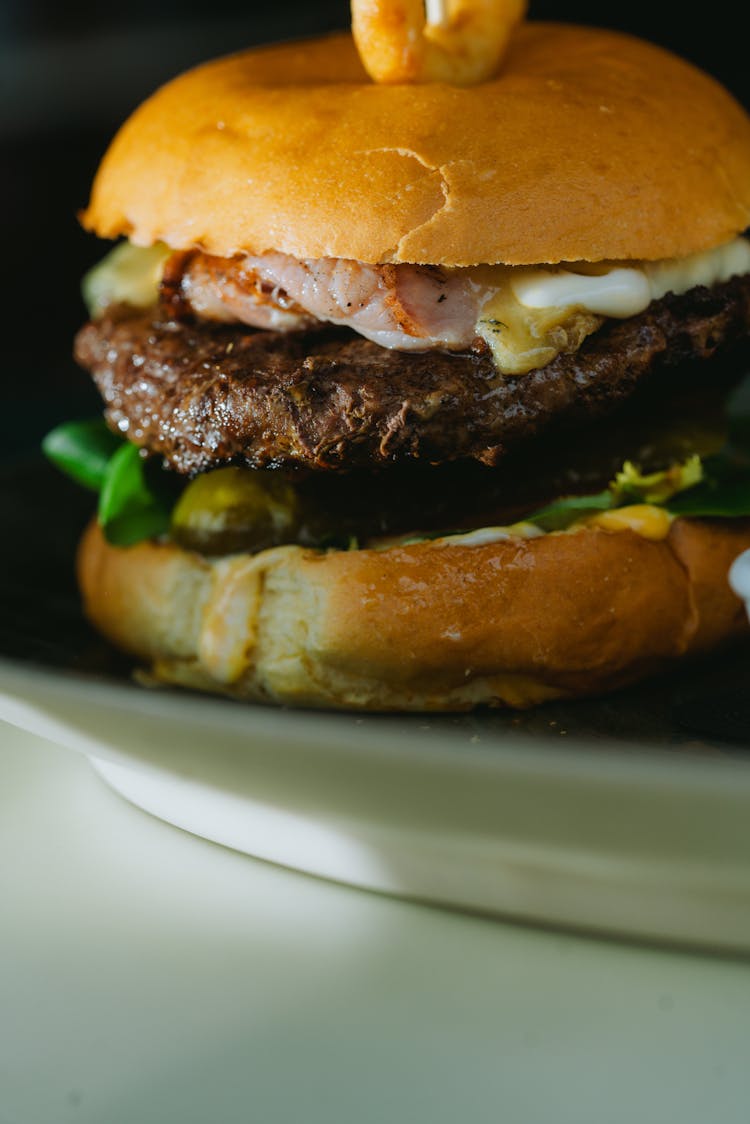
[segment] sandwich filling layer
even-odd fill
[[[464,352],[405,352],[381,347],[344,328],[332,327],[293,332],[260,331],[237,325],[179,321],[157,308],[144,312],[122,305],[84,327],[77,337],[76,357],[92,374],[103,397],[109,426],[133,443],[163,458],[174,472],[190,475],[223,465],[348,470],[359,466],[375,468],[418,460],[429,464],[470,459],[497,466],[511,453],[535,445],[535,441],[612,414],[639,386],[663,379],[668,369],[709,357],[746,337],[750,328],[750,275],[654,301],[639,316],[607,320],[573,352],[561,353],[549,363],[518,378],[498,378],[492,355],[485,343]]]
[[[669,261],[630,263],[573,263],[551,267],[480,266],[455,270],[423,265],[373,265],[337,258],[303,260],[279,253],[221,258],[195,250],[171,254],[165,246],[142,248],[123,243],[88,277],[87,294],[96,314],[115,302],[144,308],[156,303],[160,290],[163,307],[171,318],[239,324],[276,332],[303,331],[323,323],[346,327],[382,347],[404,351],[464,351],[485,342],[500,374],[522,374],[546,365],[558,355],[576,351],[586,337],[597,330],[606,318],[624,319],[637,315],[670,292],[679,296],[698,286],[710,286],[750,273],[750,240],[742,236],[713,249]]]

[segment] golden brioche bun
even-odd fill
[[[688,63],[655,46],[617,32],[532,22],[518,29],[499,78],[478,86],[378,86],[368,81],[349,34],[249,51],[201,66],[171,82],[152,97],[124,124],[101,165],[83,223],[102,237],[128,236],[140,245],[162,240],[175,249],[197,247],[221,256],[277,250],[301,257],[336,256],[370,262],[417,262],[454,265],[680,257],[727,241],[750,225],[750,118],[720,85]]]
[[[632,682],[685,656],[705,652],[748,630],[744,609],[729,587],[727,575],[732,560],[750,544],[750,523],[675,520],[666,539],[652,542],[628,530],[615,533],[593,528],[529,539],[514,538],[476,546],[423,543],[384,550],[318,553],[294,546],[212,560],[167,544],[146,542],[125,550],[108,545],[95,523],[88,528],[79,550],[79,578],[88,619],[116,645],[150,663],[158,680],[265,701],[374,710],[463,710],[478,705],[524,707],[553,698],[599,693]]]

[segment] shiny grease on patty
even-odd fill
[[[485,347],[461,353],[404,353],[385,349],[340,328],[289,333],[264,332],[231,325],[187,324],[167,319],[156,310],[143,314],[120,306],[78,332],[76,358],[92,374],[104,399],[108,423],[131,441],[161,456],[175,472],[190,475],[225,464],[343,470],[366,466],[375,468],[416,459],[432,464],[467,459],[493,466],[543,433],[554,433],[607,415],[666,367],[708,357],[746,335],[750,326],[750,276],[653,302],[645,312],[625,320],[609,320],[574,353],[562,354],[546,366],[521,376],[501,377]]]

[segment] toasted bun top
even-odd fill
[[[719,84],[686,62],[655,46],[616,32],[531,22],[518,30],[499,78],[478,86],[378,86],[368,80],[349,34],[246,52],[204,65],[174,80],[145,103],[120,130],[98,173],[83,225],[104,237],[127,235],[145,245],[161,239],[174,248],[201,247],[220,256],[274,249],[300,257],[336,256],[371,262],[416,262],[452,265],[678,257],[719,244],[750,226],[750,118]]]

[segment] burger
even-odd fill
[[[91,318],[78,334],[74,353],[102,393],[104,418],[61,425],[44,442],[49,457],[99,496],[97,513],[79,545],[78,572],[85,613],[104,636],[145,664],[156,681],[277,703],[376,710],[464,710],[480,705],[515,707],[609,691],[743,636],[748,625],[726,578],[732,561],[750,544],[750,401],[742,381],[750,321],[750,119],[713,79],[659,47],[609,30],[530,22],[515,28],[498,73],[479,83],[371,81],[350,34],[247,51],[198,67],[159,90],[125,123],[103,160],[82,220],[85,228],[118,243],[83,282]]]

